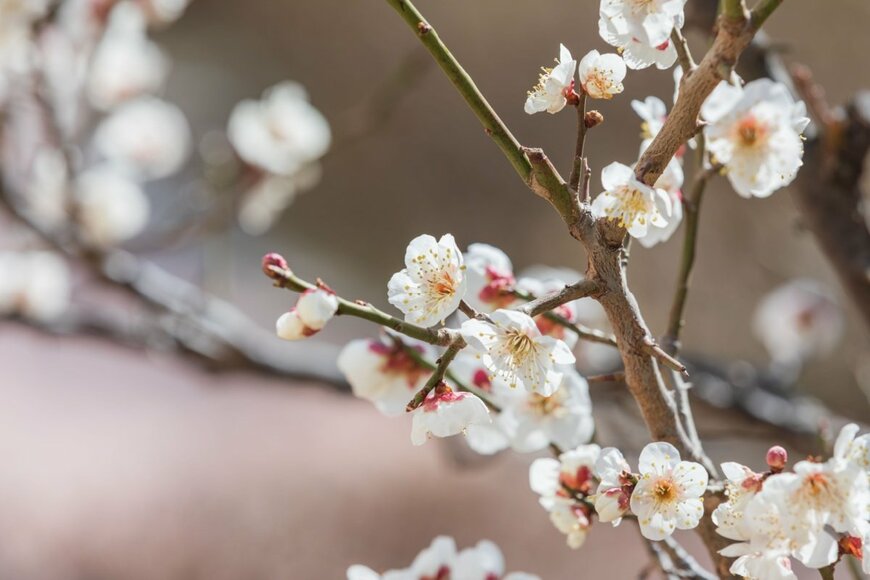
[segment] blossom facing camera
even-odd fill
[[[594,199],[592,206],[594,216],[617,221],[619,226],[625,228],[632,237],[639,238],[646,236],[651,226],[665,228],[672,213],[671,202],[666,192],[662,189],[650,187],[636,179],[633,169],[615,161],[603,169],[601,178],[605,191]]]
[[[428,394],[421,405],[413,413],[411,440],[413,444],[418,446],[423,444],[431,437],[447,437],[463,433],[471,425],[488,425],[491,421],[488,410],[481,399],[470,393],[456,392],[444,383],[440,383]]]
[[[228,137],[240,158],[249,164],[269,173],[286,176],[294,174],[304,166],[317,160],[327,152],[332,140],[331,129],[326,119],[309,101],[308,94],[302,86],[294,82],[286,81],[267,90],[260,101],[245,100],[236,105],[231,114],[228,124]]]
[[[639,458],[640,477],[630,499],[631,510],[637,516],[642,535],[647,539],[658,541],[670,536],[676,529],[687,530],[697,526],[704,512],[702,496],[706,490],[708,474],[701,464],[681,460],[678,450],[669,443],[659,442],[648,444],[643,450]]]
[[[809,123],[804,102],[794,100],[786,85],[766,79],[760,79],[749,83],[741,89],[722,82],[707,99],[702,107],[702,115],[707,124],[704,130],[708,149],[714,159],[725,167],[730,184],[740,196],[747,198],[768,196],[791,183],[802,165],[803,147],[802,132]]]
[[[575,363],[574,355],[563,341],[542,335],[534,320],[527,315],[516,311],[500,309],[490,315],[490,321],[473,319],[463,322],[460,332],[470,347],[479,353],[485,366],[513,388],[519,387],[546,397],[552,395],[559,387],[564,374],[557,369],[557,365],[566,365]]]
[[[405,256],[405,268],[392,276],[388,284],[388,301],[405,314],[405,321],[428,327],[441,323],[458,308],[465,295],[467,282],[462,254],[459,250],[452,235],[446,233],[438,241],[432,235],[422,235],[411,241],[407,248]]]
[[[543,112],[554,114],[559,112],[568,104],[569,100],[575,98],[574,89],[574,77],[577,65],[570,52],[564,45],[560,45],[560,55],[556,66],[552,68],[542,68],[538,83],[528,94],[524,109],[527,114],[533,114]]]
[[[616,54],[601,54],[596,50],[592,50],[579,62],[578,71],[580,83],[583,89],[592,99],[610,99],[615,95],[621,93],[624,88],[622,82],[626,75],[626,66],[623,58]]]

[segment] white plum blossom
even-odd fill
[[[533,114],[545,111],[552,114],[557,113],[563,109],[574,92],[575,74],[577,63],[564,45],[560,45],[560,55],[556,66],[552,68],[543,68],[537,85],[528,94],[524,109],[527,114]]]
[[[141,5],[143,9],[149,17],[149,20],[157,24],[166,24],[174,21],[181,17],[191,0],[135,0]]]
[[[283,314],[276,322],[276,332],[279,337],[286,340],[298,340],[312,336],[324,328],[328,322],[336,313],[338,309],[338,300],[334,292],[325,286],[314,289],[309,289],[301,294],[295,306],[288,312]]]
[[[43,322],[50,321],[61,315],[69,306],[71,291],[71,275],[66,262],[58,255],[45,251],[34,251],[20,252],[2,251],[0,255],[0,314],[7,315],[15,314],[30,319]]]
[[[560,387],[554,394],[548,397],[518,389],[511,389],[497,377],[490,377],[482,362],[477,357],[466,355],[456,359],[450,370],[468,384],[480,389],[502,410],[494,416],[492,425],[474,427],[468,430],[467,439],[470,447],[481,454],[492,454],[510,447],[515,451],[522,453],[540,451],[552,443],[564,449],[572,449],[579,445],[589,442],[594,431],[594,423],[587,383],[572,366],[561,367],[564,374]]]
[[[600,447],[591,443],[560,454],[558,459],[548,458],[539,458],[530,465],[529,480],[531,489],[540,495],[539,502],[549,513],[551,521],[557,529],[566,535],[566,542],[573,550],[581,547],[584,542],[590,526],[590,509],[586,504],[576,501],[576,496],[585,497],[591,494],[595,486],[594,473],[594,466],[600,454]]]
[[[674,28],[682,28],[684,21],[684,6],[687,0],[601,0],[600,9],[600,16],[617,22],[627,30],[635,39],[649,46],[656,47],[668,41]]]
[[[678,450],[670,443],[658,442],[648,444],[642,451],[638,461],[640,477],[630,499],[631,510],[637,517],[642,535],[651,540],[661,540],[671,535],[675,529],[691,529],[697,526],[704,512],[702,496],[705,492],[708,481],[708,474],[701,464],[681,460]]]
[[[469,244],[464,256],[464,262],[466,267],[467,287],[466,300],[472,307],[481,312],[491,312],[499,308],[505,308],[517,302],[517,298],[514,293],[516,283],[510,258],[501,250],[491,245],[480,243]]]
[[[775,362],[786,365],[796,364],[813,356],[823,356],[832,352],[842,334],[843,318],[841,311],[827,290],[818,282],[807,279],[796,279],[780,286],[765,296],[756,309],[753,320],[753,331]]]
[[[237,104],[231,114],[228,125],[228,137],[239,156],[249,164],[276,175],[292,175],[308,164],[315,162],[328,151],[332,138],[330,126],[321,113],[310,103],[306,90],[298,83],[285,81],[267,90],[260,101],[245,100]]]
[[[147,180],[164,178],[178,171],[188,158],[191,147],[190,129],[184,114],[174,105],[152,97],[142,97],[121,105],[99,125],[94,136],[95,147],[104,158],[138,179]]]
[[[466,432],[467,428],[471,425],[485,425],[491,422],[487,407],[480,398],[470,393],[453,391],[450,387],[442,383],[429,392],[418,409],[413,411],[411,440],[414,445],[422,445],[431,437],[447,437]]]
[[[579,82],[583,89],[589,97],[596,99],[610,99],[616,94],[621,93],[624,89],[622,82],[626,75],[626,68],[624,60],[618,54],[601,54],[596,50],[592,50],[579,61],[578,70]]]
[[[632,100],[631,107],[642,120],[641,131],[642,142],[641,151],[645,151],[664,125],[667,115],[667,108],[663,101],[657,97],[653,96],[648,96],[644,101]]]
[[[82,234],[89,244],[100,247],[109,247],[134,237],[144,229],[148,222],[150,207],[148,199],[138,184],[111,166],[101,165],[87,170],[78,176],[74,183],[74,191]]]
[[[427,344],[405,338],[399,339],[390,335],[386,335],[379,339],[363,339],[353,340],[344,347],[338,358],[337,365],[349,382],[355,396],[372,402],[379,411],[388,416],[398,416],[404,414],[406,406],[416,392],[422,388],[432,371],[419,363],[418,358],[436,360],[434,350]],[[409,354],[409,350],[417,354],[417,358]]]
[[[7,94],[18,78],[28,72],[33,64],[36,57],[34,48],[32,24],[39,18],[45,14],[51,4],[50,0],[0,0],[0,105],[6,100]]]
[[[716,161],[725,167],[729,180],[737,193],[743,197],[767,197],[777,190],[791,183],[802,165],[803,147],[802,133],[809,122],[803,101],[796,102],[785,85],[765,79],[750,82],[742,89],[722,84],[723,89],[714,91],[702,106],[702,115],[707,123],[704,130],[708,149]]]
[[[582,279],[582,275],[579,275],[570,282],[562,278],[544,276],[539,278],[525,276],[519,279],[516,284],[517,290],[533,298],[537,298],[560,291],[567,285]],[[544,313],[534,317],[535,322],[542,334],[554,337],[565,342],[569,348],[573,349],[579,340],[577,334],[567,329],[564,325],[548,316]],[[560,305],[548,312],[559,316],[569,323],[578,323],[578,316],[579,300]]]
[[[605,191],[595,198],[592,205],[592,211],[596,216],[618,221],[619,226],[625,228],[632,237],[641,238],[647,235],[650,226],[665,227],[672,212],[670,198],[664,190],[647,186],[636,178],[633,169],[615,161],[603,169],[601,179]]]
[[[732,540],[745,541],[751,539],[751,530],[745,518],[745,512],[746,508],[757,492],[761,490],[763,479],[762,475],[754,472],[747,467],[735,462],[726,462],[721,465],[722,472],[727,479],[725,488],[728,501],[721,503],[711,515],[712,520],[717,527],[717,533]]]
[[[148,39],[144,15],[137,6],[128,2],[124,2],[117,5],[112,11],[107,29],[93,54],[87,84],[88,95],[93,106],[101,110],[107,110],[125,101],[143,94],[156,92],[162,87],[168,70],[167,59],[156,45]]]
[[[538,576],[521,572],[505,573],[505,565],[504,558],[499,548],[492,542],[483,540],[473,547],[458,551],[454,539],[446,536],[439,536],[433,540],[432,544],[417,556],[409,568],[392,570],[380,574],[365,566],[359,565],[351,566],[347,572],[347,580],[446,580],[450,579],[461,580],[540,580]]]
[[[674,26],[681,27],[683,22],[682,7],[678,16],[673,18],[669,25],[667,15],[659,19],[659,26],[650,27],[650,33],[639,36],[633,33],[634,19],[626,18],[622,12],[626,8],[632,9],[629,5],[641,3],[652,6],[660,3],[655,1],[635,0],[615,1],[603,0],[599,23],[599,33],[603,40],[619,50],[628,68],[638,70],[654,65],[659,69],[667,69],[677,61],[677,51],[668,37],[656,44],[649,43],[648,38],[661,38],[661,30],[668,29],[667,36]],[[643,14],[645,8],[641,7],[637,14]],[[686,0],[679,0],[682,4]]]
[[[594,472],[599,481],[594,500],[595,509],[601,522],[610,522],[615,526],[620,524],[622,517],[630,510],[630,497],[636,483],[636,479],[633,474],[629,465],[620,451],[615,448],[606,448],[601,451],[594,465]]]
[[[684,180],[684,172],[680,162],[676,157],[669,162],[664,171],[655,184],[656,188],[666,193],[670,203],[671,213],[664,226],[652,225],[645,236],[638,238],[639,243],[646,248],[650,248],[669,239],[675,233],[683,219],[683,211],[682,188]]]
[[[855,465],[856,467],[865,471],[870,471],[870,433],[868,433],[858,436],[859,428],[856,424],[847,424],[842,429],[835,442],[834,449],[834,458],[839,461]]]
[[[512,388],[519,387],[544,396],[552,395],[559,387],[564,374],[557,369],[557,365],[574,364],[575,357],[563,341],[541,334],[534,320],[526,314],[511,310],[499,309],[490,315],[490,321],[473,319],[465,321],[462,325],[460,332],[470,347],[481,355],[484,365],[493,373],[499,376]]]
[[[445,234],[438,241],[432,235],[421,235],[410,242],[405,253],[405,268],[392,276],[388,284],[388,301],[404,313],[406,321],[427,327],[441,323],[457,309],[466,292],[466,279],[463,258],[451,234]]]

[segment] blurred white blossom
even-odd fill
[[[84,172],[75,179],[74,190],[78,216],[82,234],[88,243],[100,247],[112,246],[138,235],[146,226],[149,218],[150,206],[148,199],[138,184],[127,176],[108,165],[100,165]]]
[[[325,154],[331,142],[331,131],[328,123],[321,113],[309,103],[307,92],[302,86],[294,82],[286,81],[267,90],[260,101],[245,100],[237,104],[229,118],[228,137],[241,158],[248,163],[270,173],[278,175],[291,175],[307,164],[315,161]]]
[[[391,570],[380,574],[365,566],[359,565],[351,566],[347,572],[347,580],[416,580],[425,579],[442,580],[452,579],[459,580],[540,580],[538,576],[520,572],[506,573],[504,558],[499,548],[492,542],[483,540],[473,547],[458,551],[454,539],[446,536],[436,537],[429,547],[420,552],[409,568]]]
[[[843,318],[839,307],[825,288],[816,281],[805,279],[796,279],[780,286],[765,296],[759,304],[754,314],[753,331],[775,362],[785,365],[793,365],[813,356],[824,356],[833,350],[842,334]]]
[[[54,253],[43,251],[18,252],[4,251],[0,253],[0,314],[8,315],[13,314],[44,322],[50,321],[63,313],[69,305],[71,290],[71,280],[69,268],[64,260]]]
[[[147,93],[154,93],[162,87],[168,70],[167,60],[160,49],[147,36],[145,17],[137,6],[128,2],[122,2],[115,7],[111,14],[108,26],[92,57],[87,89],[91,104],[97,109],[107,110],[123,102]]]
[[[190,154],[191,146],[190,128],[184,115],[175,105],[152,97],[142,97],[118,106],[98,127],[94,136],[94,143],[97,150],[103,157],[135,178],[142,180],[160,179],[176,173],[184,164]]]
[[[379,339],[359,339],[351,341],[342,350],[336,363],[349,382],[355,396],[372,402],[379,411],[388,416],[398,416],[403,414],[408,403],[424,384],[431,373],[430,369],[418,362],[418,358],[434,361],[436,357],[432,347],[424,343],[406,338],[400,339],[388,334]],[[417,357],[411,355],[408,350],[414,352]]]

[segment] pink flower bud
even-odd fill
[[[262,269],[265,275],[270,278],[275,278],[276,274],[269,268],[273,266],[281,269],[288,270],[289,268],[288,264],[285,258],[277,253],[271,252],[264,255],[262,259]]]
[[[766,460],[767,464],[773,472],[779,472],[784,469],[788,461],[788,455],[786,450],[782,446],[774,445],[767,451]]]

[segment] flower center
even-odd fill
[[[651,11],[655,8],[655,4],[656,0],[631,0],[630,6],[632,13],[647,12]]]
[[[431,283],[431,287],[434,294],[440,298],[444,298],[451,297],[455,292],[455,282],[450,272],[443,272],[440,276]]]
[[[637,220],[641,225],[646,222],[649,209],[649,201],[646,195],[640,190],[625,187],[611,194],[620,198],[620,202],[607,210],[607,216],[612,219],[618,219],[620,227],[626,228]]]
[[[561,402],[555,394],[548,397],[543,396],[537,393],[533,393],[529,395],[528,404],[532,411],[537,415],[543,417],[557,414],[562,408]]]
[[[767,133],[767,128],[752,115],[748,115],[739,122],[736,129],[738,139],[741,145],[748,148],[761,144],[765,140]]]
[[[517,359],[524,359],[533,354],[535,350],[535,342],[526,334],[520,330],[512,329],[507,331],[506,336],[506,343],[508,351]]]
[[[671,479],[660,479],[653,487],[653,492],[655,499],[658,503],[669,503],[676,500],[678,491],[676,484]]]

